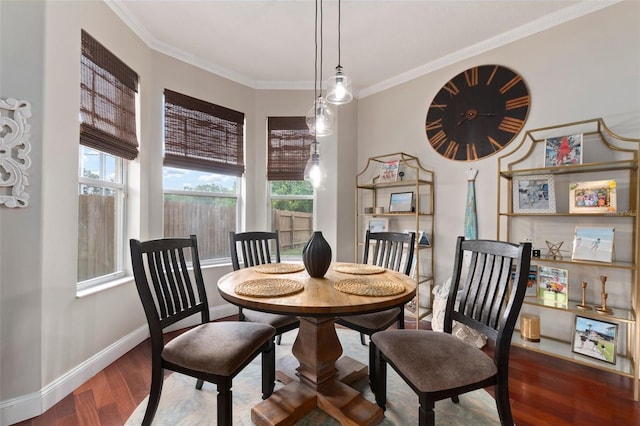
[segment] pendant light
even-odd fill
[[[304,180],[310,182],[312,186],[315,190],[324,190],[325,188],[324,184],[326,179],[327,174],[325,169],[320,161],[319,148],[319,144],[317,139],[310,145],[310,157],[304,169]]]
[[[341,63],[341,0],[338,0],[338,64],[336,68],[336,74],[328,80],[328,84],[327,101],[333,104],[339,105],[348,103],[353,99],[351,83],[351,78],[343,74]]]
[[[320,0],[320,12],[319,16],[320,24],[318,31],[318,0],[316,0],[315,19],[315,59],[314,82],[314,105],[308,112],[306,116],[306,123],[309,129],[311,135],[318,137],[327,136],[333,134],[333,128],[335,120],[335,114],[326,100],[322,95],[322,69],[323,63],[322,59],[323,55],[323,33],[322,29],[323,25],[323,5],[322,0]],[[319,81],[318,78],[318,33],[320,41],[320,54]],[[318,80],[319,82],[319,93],[318,90]]]

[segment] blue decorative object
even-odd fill
[[[310,239],[303,248],[302,254],[302,258],[305,268],[311,277],[315,278],[319,278],[323,277],[331,264],[332,252],[331,248],[327,241],[324,238],[321,231],[315,231]]]
[[[479,170],[471,168],[467,170],[467,196],[465,216],[464,233],[466,239],[477,239],[478,235],[477,214],[476,210],[475,187],[475,179]]]

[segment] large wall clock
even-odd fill
[[[527,86],[520,75],[507,67],[496,65],[483,65],[470,68],[452,78],[438,91],[428,109],[425,128],[430,145],[441,155],[449,159],[459,161],[469,161],[478,160],[493,154],[505,148],[523,128],[530,108],[530,96]]]

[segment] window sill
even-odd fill
[[[81,298],[95,294],[124,284],[133,283],[134,280],[132,276],[127,276],[120,278],[93,286],[76,292],[76,298]]]

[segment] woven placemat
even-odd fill
[[[256,272],[274,274],[287,273],[292,273],[301,271],[305,269],[303,265],[298,264],[284,263],[268,263],[266,264],[258,265],[253,268]]]
[[[384,272],[385,270],[384,268],[376,265],[364,264],[350,263],[348,264],[342,264],[335,266],[335,270],[339,272],[357,275],[363,275],[376,274]]]
[[[237,294],[241,295],[259,297],[268,297],[281,296],[295,293],[304,289],[303,284],[295,280],[275,278],[266,278],[262,279],[250,280],[237,284],[234,290]]]
[[[366,296],[389,296],[399,294],[405,291],[404,285],[393,281],[380,279],[358,278],[339,280],[333,286],[339,291],[350,294]]]

